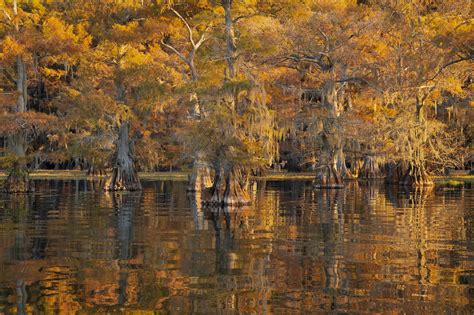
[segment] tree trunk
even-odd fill
[[[233,167],[226,175],[226,188],[224,194],[223,205],[243,205],[250,204],[251,202],[250,196],[245,188],[242,184],[242,176],[241,172]]]
[[[10,172],[4,184],[3,188],[3,192],[10,193],[24,193],[33,192],[34,188],[33,184],[30,180],[28,170],[24,167],[16,164]]]
[[[216,171],[216,174],[214,180],[214,184],[211,190],[212,195],[208,204],[215,205],[245,205],[251,203],[250,197],[245,188],[242,184],[242,174],[239,170],[234,167],[225,167],[224,169],[220,169],[220,171]]]
[[[328,82],[322,89],[322,99],[321,101],[322,107],[328,110],[328,116],[323,120],[322,143],[320,156],[318,160],[317,172],[314,183],[314,188],[343,188],[344,186],[342,172],[342,167],[337,167],[338,161],[343,154],[341,137],[338,133],[337,122],[340,112],[337,96],[336,84],[333,82]]]
[[[108,180],[106,184],[105,190],[110,191],[119,191],[123,190],[134,191],[142,189],[134,164],[133,148],[133,144],[129,137],[129,122],[123,122],[120,127],[119,132],[119,136],[116,147],[116,155],[112,175]]]
[[[8,193],[20,193],[30,192],[34,190],[29,178],[29,174],[26,163],[27,140],[27,136],[21,133],[21,131],[17,134],[8,136],[8,146],[18,160],[14,162],[13,167],[8,176],[7,180],[5,181],[3,190]],[[17,101],[15,112],[20,113],[26,112],[27,108],[28,95],[27,92],[27,77],[26,66],[21,56],[17,56],[16,61],[16,77]],[[14,0],[14,9],[15,17],[17,14],[17,4]]]
[[[333,165],[326,164],[328,165],[323,165],[319,166],[316,175],[313,187],[317,189],[323,189],[321,188],[331,189],[344,188],[344,184],[343,179],[340,173],[336,169]]]
[[[398,161],[400,162],[391,162],[386,165],[385,170],[386,168],[385,184],[399,184],[403,179],[405,175],[408,171],[408,165],[407,163],[403,161]]]
[[[231,17],[232,0],[221,0],[221,4],[224,10],[225,16],[225,31],[226,49],[226,55],[225,57],[227,65],[226,70],[226,79],[232,79],[236,77],[238,71],[237,68],[237,49],[234,29],[232,15]]]
[[[199,192],[205,189],[213,187],[213,184],[210,175],[210,171],[208,165],[203,161],[202,157],[198,154],[194,163],[193,171],[189,177],[189,184],[187,190],[189,192]]]
[[[380,170],[378,163],[375,158],[375,157],[371,155],[367,155],[364,159],[363,165],[361,169],[359,178],[364,179],[379,179],[383,177]]]
[[[359,178],[360,171],[362,167],[363,163],[363,161],[357,158],[353,158],[352,160],[351,158],[351,166],[350,168],[351,178],[355,179]]]
[[[17,68],[17,73],[16,84],[18,97],[17,100],[16,112],[25,112],[27,109],[27,96],[28,98],[27,89],[27,78],[26,67],[23,60],[19,55],[16,62]]]
[[[213,185],[211,189],[211,193],[210,197],[205,199],[206,204],[216,205],[220,205],[223,203],[225,186],[225,180],[223,177],[223,171],[220,165],[219,164],[215,166],[214,165],[214,169],[215,175],[214,176]]]
[[[351,178],[352,176],[351,171],[347,168],[346,164],[346,160],[342,144],[338,149],[336,155],[335,160],[336,158],[335,166],[337,171],[341,174],[343,178]]]
[[[21,134],[17,134],[8,137],[8,146],[15,156],[16,159],[7,179],[4,184],[3,191],[9,193],[22,193],[31,192],[35,190],[30,180],[29,176],[29,172],[27,168],[26,162],[27,140],[26,136]]]
[[[419,166],[413,165],[414,164],[410,165],[409,169],[403,177],[399,184],[403,186],[410,187],[416,187],[431,186],[434,184],[432,179],[428,174],[426,170],[423,165]]]

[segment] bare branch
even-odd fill
[[[170,8],[171,11],[184,23],[186,27],[188,32],[189,40],[193,47],[197,46],[196,45],[193,38],[193,31],[192,29],[184,17],[178,12],[173,8]]]
[[[254,17],[260,15],[260,14],[256,12],[254,13],[253,13],[245,15],[239,16],[233,19],[232,23],[237,23],[239,21],[243,19]]]
[[[4,9],[2,9],[3,12],[6,17],[9,21],[12,21],[12,19],[8,12]]]
[[[205,29],[201,35],[200,38],[193,48],[196,52],[197,50],[205,41],[209,39],[206,35],[209,30],[212,26],[212,24],[208,24]]]
[[[188,59],[175,48],[172,46],[168,44],[166,44],[162,39],[161,44],[166,47],[172,51],[181,59],[186,63],[188,64],[189,63]]]

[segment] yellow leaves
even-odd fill
[[[53,16],[45,19],[41,29],[42,35],[40,40],[35,48],[49,55],[50,61],[62,63],[66,62],[73,63],[77,61],[78,55],[87,49],[90,44],[92,39],[87,33],[85,29],[85,24],[80,24],[75,27],[67,24],[59,18]]]
[[[137,32],[138,22],[134,21],[133,21],[126,24],[114,24],[112,27],[111,36],[112,34],[112,39],[118,43],[129,43],[134,42],[140,39],[142,36],[140,32]]]
[[[258,16],[247,19],[245,23],[240,26],[241,34],[240,46],[246,48],[253,53],[258,54],[262,54],[277,53],[279,49],[283,48],[286,41],[283,36],[284,32],[283,26],[279,22],[278,20],[270,17]]]
[[[326,10],[331,9],[338,11],[343,11],[356,4],[356,1],[352,0],[318,0],[314,2],[316,6]]]
[[[64,41],[75,41],[76,37],[73,31],[73,27],[67,25],[59,19],[55,17],[49,17],[44,21],[42,28],[44,38],[48,41],[55,41],[59,42]]]
[[[64,70],[58,69],[54,69],[45,67],[41,67],[41,73],[46,76],[57,80],[61,79],[66,73]]]
[[[443,88],[453,94],[458,94],[458,95],[463,93],[463,85],[464,85],[463,81],[459,79],[459,78],[452,75],[448,75],[441,83]]]
[[[14,60],[17,56],[21,56],[26,54],[25,47],[13,38],[9,36],[6,36],[0,43],[0,60],[7,61],[7,60],[14,61]]]
[[[123,60],[123,65],[124,69],[131,68],[142,65],[150,64],[153,62],[152,58],[149,54],[145,54],[141,52],[134,48],[130,48],[125,56]]]

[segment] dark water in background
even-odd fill
[[[94,184],[84,181],[38,181],[35,195],[0,195],[0,313],[41,313],[108,312],[113,313],[144,310],[160,310],[164,313],[178,314],[201,313],[286,314],[327,312],[448,313],[474,313],[474,189],[467,184],[462,188],[438,188],[430,192],[409,193],[374,185],[352,183],[342,191],[313,191],[309,182],[297,181],[260,182],[254,194],[254,206],[238,209],[201,209],[185,192],[185,182],[144,182],[144,191],[140,193],[107,194],[93,191]]]

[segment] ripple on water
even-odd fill
[[[0,195],[0,312],[53,312],[61,309],[63,313],[86,312],[113,312],[133,310],[160,310],[173,313],[282,313],[315,312],[474,313],[474,190],[469,186],[457,189],[409,192],[384,186],[352,182],[346,189],[334,191],[312,191],[310,182],[300,181],[259,182],[252,206],[240,208],[203,208],[195,196],[186,194],[186,182],[160,181],[145,181],[142,193],[102,193],[99,183],[77,180],[59,181],[37,181],[37,191],[31,195]]]

